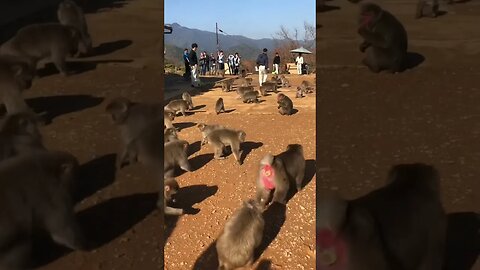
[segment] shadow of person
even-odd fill
[[[78,202],[88,197],[93,194],[97,191],[108,186],[114,182],[116,174],[116,154],[107,154],[83,164],[80,167],[79,173],[78,182],[75,186],[74,201]]]
[[[460,212],[448,214],[446,258],[445,259],[445,265],[444,270],[473,270],[473,266],[478,258],[480,253],[480,214],[472,212]]]
[[[96,97],[89,95],[60,95],[58,96],[46,96],[27,99],[26,102],[34,111],[40,113],[44,112],[46,113],[43,117],[47,125],[51,122],[54,118],[61,115],[90,108],[99,105],[104,99],[100,97]]]

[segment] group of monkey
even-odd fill
[[[356,199],[350,200],[343,199],[335,192],[328,192],[317,194],[317,237],[317,269],[323,270],[346,269],[374,269],[378,270],[405,269],[417,270],[422,269],[443,269],[446,253],[447,216],[443,207],[440,194],[440,178],[436,169],[432,166],[420,163],[395,165],[391,168],[384,186]],[[358,28],[358,32],[364,39],[359,48],[361,52],[366,52],[366,58],[362,61],[370,70],[376,73],[385,70],[392,73],[401,72],[407,67],[407,34],[401,22],[390,13],[374,3],[361,4]],[[419,0],[416,17],[429,16],[436,17],[438,12],[438,1]]]
[[[32,266],[31,254],[34,240],[46,233],[56,243],[74,250],[88,250],[93,248],[92,239],[87,239],[79,225],[74,208],[79,190],[82,186],[79,171],[79,163],[76,157],[66,151],[50,151],[44,146],[39,127],[42,118],[30,109],[21,94],[24,90],[30,88],[37,69],[38,61],[50,59],[64,76],[71,74],[66,65],[66,58],[89,54],[92,50],[92,43],[82,9],[71,0],[65,0],[59,4],[57,12],[59,23],[45,23],[29,25],[19,29],[15,35],[0,46],[0,85],[2,93],[1,98],[7,113],[0,121],[0,269],[26,269]],[[160,142],[163,135],[160,129],[162,120],[160,116],[164,106],[158,104],[136,104],[125,98],[116,98],[107,105],[106,110],[120,129],[124,146],[118,167],[122,168],[126,164],[139,161],[156,169],[163,158]]]
[[[265,222],[261,213],[272,203],[286,204],[289,192],[295,190],[300,192],[304,180],[306,163],[302,146],[298,144],[290,144],[285,151],[277,155],[268,154],[260,160],[258,176],[256,182],[257,190],[255,199],[251,199],[244,201],[242,206],[232,214],[216,241],[216,247],[219,263],[219,269],[231,270],[253,264],[255,249],[261,244]],[[178,183],[174,178],[174,171],[176,167],[191,172],[192,168],[188,160],[188,141],[179,139],[177,131],[172,122],[180,111],[183,116],[187,116],[186,111],[194,109],[192,98],[188,92],[184,92],[181,99],[172,100],[164,108],[164,121],[165,125],[164,136],[164,189],[165,204],[170,203],[179,187]],[[211,125],[198,122],[197,127],[202,135],[201,146],[208,144],[214,148],[214,159],[225,159],[224,153],[226,147],[230,146],[233,155],[239,165],[243,165],[241,145],[245,141],[246,133],[242,130],[233,129],[220,125]],[[238,79],[236,91],[244,103],[258,102],[258,92],[254,91],[251,85],[252,80],[243,74],[240,78],[230,78],[219,81],[223,91],[228,92],[232,89],[234,81]],[[290,87],[288,79],[283,75],[266,82],[260,88],[260,92],[265,96],[268,91],[278,93],[277,86]],[[278,109],[280,114],[287,115],[292,114],[293,104],[290,98],[280,92],[278,96]],[[303,94],[313,92],[312,87],[307,81],[303,81],[297,90]],[[173,208],[165,205],[165,215],[180,215],[185,212],[181,209]],[[223,99],[219,98],[215,105],[216,115],[225,111]],[[295,189],[291,189],[294,185]]]

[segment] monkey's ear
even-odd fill
[[[169,185],[165,185],[164,189],[166,192],[170,191],[170,186]]]

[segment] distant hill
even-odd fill
[[[192,43],[198,43],[200,51],[206,51],[209,53],[216,52],[216,36],[215,32],[204,31],[196,29],[192,29],[182,26],[177,23],[172,23],[173,33],[165,35],[165,45],[167,53],[166,58],[170,61],[175,63],[182,62],[182,57],[183,49],[186,48],[190,49]],[[256,58],[263,48],[267,48],[271,52],[278,46],[279,42],[278,40],[266,38],[262,39],[253,39],[238,35],[226,35],[219,33],[219,39],[220,49],[224,51],[226,55],[237,52],[241,55],[243,59],[255,60]]]

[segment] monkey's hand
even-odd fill
[[[359,49],[362,53],[366,51],[365,50],[371,45],[369,43],[364,41],[365,42],[363,42],[359,45]]]

